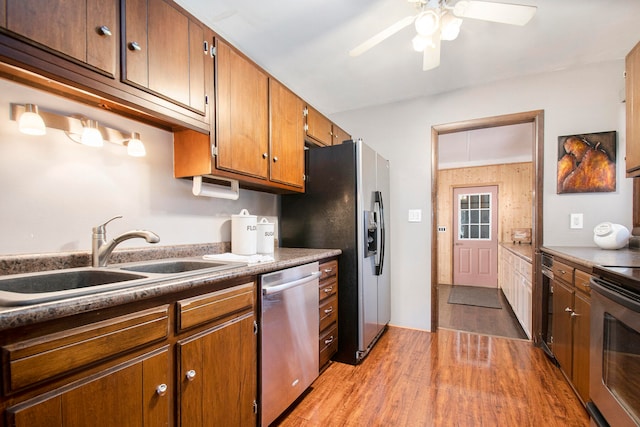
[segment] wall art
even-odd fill
[[[557,194],[568,193],[611,192],[616,191],[616,131],[604,132],[563,136],[558,136],[557,187]]]

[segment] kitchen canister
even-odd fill
[[[274,223],[269,223],[267,218],[262,218],[260,222],[257,225],[257,253],[264,254],[273,253],[274,249]]]
[[[233,254],[244,255],[256,255],[257,238],[256,215],[250,215],[247,209],[242,209],[239,214],[232,215],[232,228],[231,232],[232,236],[231,248]]]

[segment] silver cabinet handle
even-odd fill
[[[328,337],[330,338],[325,339],[324,344],[330,344],[334,341],[334,337],[332,336]]]
[[[323,271],[328,274],[331,273],[332,273],[333,269],[332,268],[328,268]]]
[[[323,291],[327,294],[332,292],[333,288],[332,286],[325,288]]]
[[[268,158],[268,152],[267,154],[266,152],[262,154],[262,156],[264,159]]]
[[[166,384],[161,384],[156,387],[156,392],[159,396],[163,396],[166,394],[168,387]]]
[[[194,370],[190,370],[186,372],[186,376],[187,380],[192,381],[193,381],[196,375],[196,371]]]
[[[273,158],[273,161],[274,163],[278,161],[278,157],[277,156]]]
[[[579,314],[573,311],[572,311],[570,315],[572,318],[580,316]]]
[[[105,25],[103,25],[99,27],[98,31],[100,35],[109,36],[113,35],[112,34],[111,30]]]
[[[133,41],[135,42],[130,42],[128,46],[130,50],[135,51],[141,51],[141,47],[140,46],[137,42]]]
[[[333,312],[333,308],[332,306],[324,310],[324,313],[327,314],[331,313]]]
[[[564,310],[564,311],[569,313],[573,313],[573,311],[570,307],[566,307]]]

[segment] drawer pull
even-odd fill
[[[332,292],[333,290],[333,286],[325,287],[323,291],[327,294]]]
[[[323,311],[325,312],[323,313],[328,314],[333,312],[333,307],[331,306]]]
[[[163,396],[166,394],[168,387],[166,384],[161,384],[157,386],[156,391],[157,395],[162,396]]]
[[[325,274],[326,272],[327,274],[332,272],[333,270],[332,268],[328,268],[324,270]]]
[[[572,311],[570,315],[572,318],[580,316],[579,314],[573,311]]]
[[[328,338],[324,340],[324,344],[326,345],[330,344],[334,341],[334,337],[332,336],[328,337]]]
[[[186,372],[186,376],[187,380],[192,381],[193,381],[196,375],[196,371],[194,370],[190,370]]]
[[[111,30],[105,25],[101,26],[100,26],[98,30],[99,34],[105,36],[111,36],[112,34]]]
[[[133,51],[141,51],[141,49],[140,45],[136,42],[135,41],[130,43],[129,44],[129,49]]]
[[[558,272],[563,275],[566,274],[566,271],[561,269],[559,269]]]

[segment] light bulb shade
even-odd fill
[[[419,15],[416,19],[414,24],[417,32],[421,35],[425,36],[429,36],[433,34],[437,29],[439,24],[439,15],[433,10],[426,10]]]
[[[418,52],[423,52],[427,46],[431,44],[432,42],[430,37],[423,36],[419,34],[417,34],[412,40],[412,45],[414,50]]]
[[[33,135],[46,135],[46,127],[44,122],[41,116],[39,115],[37,106],[33,104],[25,104],[25,110],[20,116],[18,123],[19,131],[24,134]]]
[[[462,19],[454,17],[451,13],[447,13],[441,17],[441,40],[451,41],[456,39],[458,37],[462,23]]]
[[[143,143],[140,139],[140,134],[136,132],[132,132],[131,139],[128,140],[127,145],[127,151],[128,155],[135,157],[144,157],[146,154],[146,150]]]
[[[94,120],[86,120],[86,122],[84,125],[82,134],[81,139],[81,143],[88,146],[95,147],[100,147],[104,144],[102,135],[98,127],[98,122]]]

